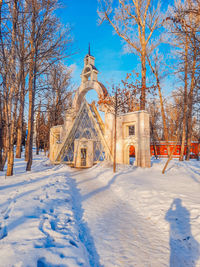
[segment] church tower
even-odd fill
[[[93,81],[97,81],[97,77],[98,71],[94,64],[95,60],[95,59],[90,53],[90,45],[89,43],[88,54],[85,56],[84,61],[84,66],[83,70],[81,74],[81,79],[83,84],[84,83],[90,80]]]

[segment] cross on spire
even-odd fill
[[[90,42],[89,45],[88,50],[88,54],[90,57]]]

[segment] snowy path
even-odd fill
[[[107,267],[163,267],[167,266],[174,267],[200,267],[200,252],[199,248],[200,240],[200,166],[198,161],[185,162],[171,161],[165,176],[160,173],[164,164],[162,160],[154,162],[152,169],[145,169],[123,166],[113,175],[112,168],[108,167],[105,163],[86,170],[78,170],[65,166],[52,166],[44,156],[34,156],[32,172],[25,172],[25,162],[21,160],[16,160],[14,176],[5,178],[3,172],[0,173],[0,267],[98,267],[102,266]]]
[[[96,246],[101,259],[99,265],[112,266],[168,266],[168,256],[165,250],[169,250],[168,245],[168,241],[164,235],[150,222],[147,217],[140,215],[134,207],[130,205],[132,199],[130,194],[127,198],[127,194],[131,192],[125,192],[116,186],[118,175],[110,176],[110,170],[98,173],[96,177],[90,179],[90,171],[81,171],[74,176],[77,182],[77,186],[81,189],[83,210],[85,210],[84,217],[91,228],[91,234],[93,235]],[[110,177],[105,184],[105,179],[101,179],[106,176]],[[159,255],[159,265],[157,255]],[[162,247],[157,245],[161,243]]]
[[[25,167],[25,163],[15,169],[17,174],[12,177],[7,177],[6,179],[2,176],[0,182],[0,267],[23,267],[27,266],[32,267],[51,267],[82,266],[89,267],[87,252],[84,245],[79,238],[79,229],[72,206],[73,202],[71,192],[71,180],[67,178],[67,167],[46,165],[47,159],[39,157],[34,162],[33,170],[28,173],[24,172]]]
[[[171,190],[165,181],[162,181],[165,176],[160,175],[161,179],[157,185],[153,185],[156,179],[152,177],[151,171],[126,169],[114,175],[112,174],[112,170],[108,168],[94,168],[91,170],[82,170],[73,172],[72,178],[76,180],[76,185],[80,189],[82,209],[84,210],[83,217],[87,224],[93,237],[95,249],[95,255],[98,254],[99,259],[95,261],[93,254],[91,259],[92,266],[106,266],[110,267],[118,266],[135,267],[150,266],[154,267],[169,266],[170,258],[170,254],[177,253],[173,267],[194,266],[200,266],[200,263],[193,264],[197,258],[197,248],[182,251],[180,249],[173,253],[173,248],[169,244],[169,225],[165,218],[167,212],[172,202],[179,197],[186,198],[184,190],[181,195],[179,186],[183,186],[185,181],[183,176],[183,183],[177,183],[177,187]],[[188,186],[189,192],[194,196],[194,201],[200,203],[199,199],[195,199],[199,194],[199,184],[196,184],[190,192],[190,186]],[[200,207],[195,206],[192,211],[197,218],[196,225],[198,227],[200,220],[197,215],[200,215]],[[199,183],[200,178],[199,173],[193,172],[194,177]],[[172,178],[168,178],[170,182],[175,178],[171,174]],[[196,235],[200,240],[200,230]],[[199,170],[197,167],[192,170]],[[180,260],[181,256],[184,259]],[[148,178],[144,176],[151,176]],[[185,247],[184,241],[182,242]],[[189,253],[184,253],[190,251]]]

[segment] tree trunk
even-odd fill
[[[14,152],[12,148],[12,145],[10,145],[8,152],[8,156],[7,169],[6,176],[12,176],[13,174],[14,157]]]
[[[18,97],[18,89],[19,88],[15,87],[15,101],[13,111],[14,109],[13,114],[11,122],[10,135],[10,141],[8,155],[7,173],[7,176],[11,176],[13,175],[14,157],[14,141],[15,125],[17,109]]]
[[[41,101],[40,101],[37,112],[36,121],[36,155],[39,155],[40,141],[41,136],[40,135],[41,119]]]
[[[155,140],[154,127],[153,123],[154,125],[154,122],[151,122],[150,125],[152,139],[154,152],[154,155],[156,159],[158,158],[157,154],[157,150]]]
[[[2,79],[3,95],[4,101],[2,101],[3,105],[2,106],[2,119],[4,119],[4,137],[1,132],[2,139],[3,151],[3,153],[2,158],[0,164],[0,171],[3,171],[7,158],[8,146],[8,133],[7,128],[8,124],[7,123],[8,119],[7,115],[8,115],[7,111],[8,95],[7,78],[9,71],[8,73],[7,66],[7,58],[5,52],[4,43],[2,33],[2,24],[3,26],[2,19],[2,1],[0,1],[0,41],[1,47],[2,61],[4,68],[2,75]]]
[[[196,61],[196,52],[197,54],[196,48],[194,48],[193,63],[192,68],[191,85],[188,101],[188,121],[187,132],[188,130],[187,139],[187,151],[186,160],[189,160],[190,158],[191,143],[192,133],[192,120],[193,102],[193,93],[195,85],[195,79]]]
[[[32,161],[32,153],[33,143],[34,125],[34,105],[35,101],[36,83],[36,68],[37,54],[37,50],[35,53],[35,57],[33,73],[33,80],[32,89],[31,93],[29,97],[29,110],[30,114],[29,119],[29,131],[30,133],[27,139],[28,141],[29,139],[28,148],[28,159],[27,164],[26,171],[31,171]]]
[[[4,141],[3,144],[4,149],[3,150],[2,160],[0,166],[0,171],[3,171],[4,169],[5,164],[7,160],[8,150],[8,135],[6,130]]]
[[[15,124],[17,111],[18,97],[18,87],[15,87],[15,95],[14,100],[15,98],[13,112],[11,123],[10,135],[10,140],[8,156],[7,177],[13,175],[14,157],[14,144]]]
[[[157,84],[159,95],[161,108],[161,112],[163,123],[164,137],[167,145],[168,157],[170,156],[170,150],[169,143],[168,130],[166,122],[166,120],[164,108],[162,96],[160,85],[159,79],[157,79]]]
[[[140,110],[145,110],[146,98],[146,56],[145,51],[142,51],[141,59],[141,63],[142,69],[141,67],[142,81],[141,88],[140,105]]]
[[[169,163],[173,157],[174,151],[175,153],[176,146],[178,142],[179,136],[179,132],[177,128],[176,134],[176,138],[175,143],[173,149],[170,153],[169,157],[162,171],[162,174],[164,174],[167,167]]]
[[[153,142],[154,154],[156,159],[158,159],[157,150],[157,148],[155,142]]]
[[[11,75],[10,79],[11,85],[8,100],[8,136],[9,134],[8,143],[8,154],[7,171],[6,175],[8,176],[12,176],[13,174],[14,158],[14,135],[16,116],[17,111],[18,95],[18,87],[16,81],[16,67],[15,69],[16,61],[16,49],[15,45],[16,39],[17,16],[17,8],[18,0],[14,0],[13,11],[13,18],[12,25],[13,29],[12,30],[12,39],[11,60]],[[12,109],[13,103],[12,104],[14,98],[14,106]]]
[[[3,106],[1,94],[0,92],[0,171],[2,167],[2,160],[3,144],[3,117],[2,112],[3,114],[2,109]]]
[[[116,170],[116,145],[117,139],[116,141],[117,137],[117,126],[116,128],[117,124],[116,126],[117,122],[116,124],[117,120],[117,90],[115,93],[115,107],[114,122],[114,152],[113,167],[113,171],[115,174]]]
[[[13,174],[14,157],[14,153],[13,148],[14,150],[13,143],[13,135],[12,137],[13,127],[14,123],[12,117],[11,118],[12,110],[12,100],[10,100],[8,104],[8,119],[7,123],[8,125],[7,129],[8,133],[8,146],[7,163],[7,170],[6,175],[8,176],[12,176]],[[12,118],[12,122],[11,120]],[[10,99],[10,96],[9,97]]]
[[[28,127],[27,146],[26,145],[27,151],[27,164],[26,169],[27,171],[31,171],[32,161],[32,154],[33,142],[34,124],[34,109],[35,95],[36,77],[35,62],[34,65],[32,76],[30,80],[28,81],[31,83],[29,88],[33,90],[30,90],[29,93],[29,110]]]
[[[3,171],[2,167],[3,159],[3,157],[2,153],[3,155],[2,150],[2,146],[0,149],[0,171]]]
[[[25,58],[24,43],[24,24],[23,28],[21,38],[21,50],[20,69],[20,80],[21,84],[20,101],[20,106],[18,123],[17,132],[17,137],[16,154],[16,158],[21,158],[22,144],[23,126],[24,111],[25,93],[25,68],[24,63]],[[24,19],[23,22],[24,23]]]
[[[155,76],[158,90],[160,102],[160,104],[162,119],[163,123],[164,137],[165,140],[167,145],[168,156],[168,158],[170,154],[169,141],[168,129],[167,127],[165,114],[163,101],[162,96],[160,84],[160,80],[159,80],[157,67],[155,65],[155,69],[153,68],[150,60],[149,57],[147,57],[150,67],[152,71]]]
[[[176,146],[178,142],[178,136],[172,151],[171,152],[167,161],[162,171],[162,174],[164,174],[167,167],[169,163],[173,157],[174,151],[175,153]]]
[[[1,96],[1,92],[0,95],[0,172],[2,168],[2,158],[3,142],[3,121],[2,121],[3,119],[2,112],[3,114],[2,110],[3,104]],[[2,1],[0,0],[0,25],[1,23],[1,15]],[[1,28],[0,30],[1,32]]]
[[[31,170],[32,162],[32,150],[33,140],[34,116],[34,95],[33,97],[34,92],[33,91],[29,91],[29,110],[28,127],[27,145],[26,147],[27,151],[27,165],[26,170],[29,171]]]
[[[182,161],[183,161],[184,157],[185,144],[186,138],[186,129],[187,111],[187,96],[188,78],[188,39],[186,34],[185,51],[185,57],[184,64],[185,62],[184,77],[184,100],[183,117],[182,135],[181,148],[180,156],[179,160]]]
[[[39,140],[37,135],[36,140],[36,155],[39,155]]]
[[[31,51],[29,69],[29,108],[28,127],[28,134],[27,138],[26,147],[25,158],[27,162],[26,170],[29,171],[31,170],[32,160],[32,150],[33,138],[34,110],[34,101],[35,95],[34,86],[33,84],[36,77],[34,77],[35,71],[34,73],[36,57],[35,52],[36,52],[35,43],[35,38],[36,20],[35,22],[36,16],[36,10],[35,1],[33,0],[31,2],[32,4],[31,9],[32,7],[32,11],[31,28],[32,26],[31,33],[30,43],[31,45]]]
[[[21,102],[20,107],[19,118],[18,122],[17,133],[17,138],[16,153],[16,158],[21,158],[22,147],[22,143],[23,127],[23,113],[22,108],[23,110],[22,105],[23,105]]]
[[[200,138],[198,141],[197,155],[197,159],[199,162],[200,158]]]
[[[0,171],[3,171],[4,169],[5,164],[7,160],[8,148],[8,137],[7,124],[6,115],[7,117],[6,104],[5,106],[6,102],[4,100],[3,115],[5,121],[4,130],[4,136],[2,138],[3,146],[3,150],[2,161],[0,165]]]
[[[3,128],[1,123],[2,121],[1,117],[0,119],[0,172],[2,170],[3,156],[3,135],[2,137]]]

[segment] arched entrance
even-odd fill
[[[124,151],[124,163],[130,165],[134,165],[136,160],[137,154],[137,146],[136,144],[131,142],[131,143],[126,144]]]
[[[129,164],[132,165],[134,164],[135,158],[135,147],[132,145],[130,145],[129,148]]]
[[[105,98],[108,94],[108,93],[104,85],[101,83],[97,81],[91,81],[89,80],[85,82],[81,84],[81,85],[76,93],[73,101],[73,105],[72,105],[75,110],[79,110],[80,107],[83,101],[84,97],[88,91],[93,90],[95,90],[97,93],[99,98]]]

